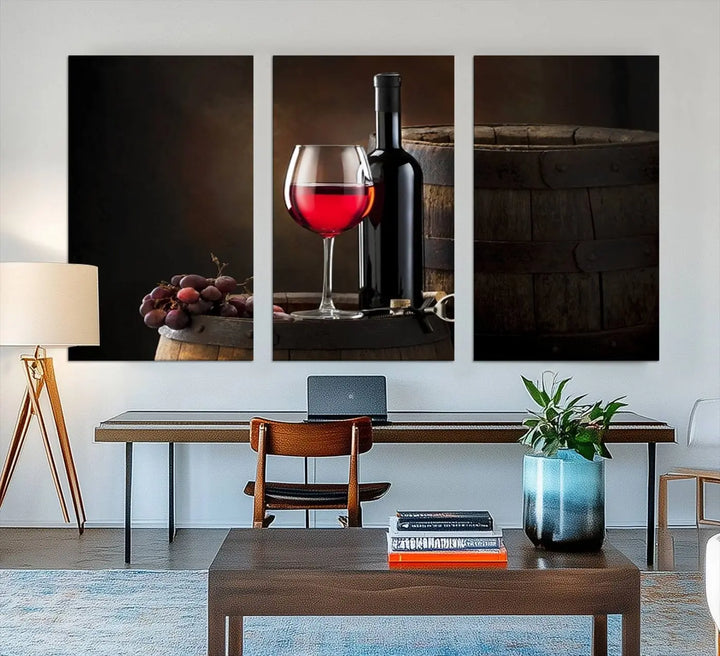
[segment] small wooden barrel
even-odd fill
[[[604,128],[555,125],[489,125],[475,127],[474,173],[475,185],[474,225],[475,359],[606,359],[642,360],[658,358],[658,133]]]
[[[454,292],[454,128],[450,126],[424,126],[403,128],[402,133],[403,148],[416,158],[423,172],[424,247],[425,261],[424,290],[442,290],[449,294]]]
[[[331,361],[376,360],[452,360],[454,356],[452,325],[430,314],[420,319],[411,315],[374,317],[351,320],[317,320],[273,321],[273,360]],[[251,319],[228,318],[213,316],[195,316],[187,329],[173,330],[165,326],[159,329],[160,337],[155,356],[155,360],[253,360],[253,323]],[[286,293],[274,295],[274,301],[289,311],[316,308],[319,303],[319,294]],[[339,294],[336,303],[339,307],[357,307],[357,294]]]
[[[356,361],[361,360],[384,361],[428,361],[453,359],[452,326],[432,315],[426,315],[422,320],[411,315],[374,317],[352,320],[304,320],[289,322],[273,322],[274,342],[273,360],[323,360]]]
[[[160,336],[155,355],[155,360],[193,361],[197,360],[224,361],[253,360],[253,319],[247,319],[202,315],[193,317],[189,326],[180,330],[174,330],[164,326],[158,329]]]

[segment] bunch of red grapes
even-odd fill
[[[172,277],[169,283],[161,282],[151,292],[145,296],[139,310],[147,327],[158,328],[164,325],[177,330],[188,327],[192,315],[212,315],[226,317],[251,317],[253,312],[253,297],[246,295],[232,296],[238,286],[236,279],[227,275],[220,275],[214,279],[196,274],[179,274]]]

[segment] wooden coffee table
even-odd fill
[[[638,568],[610,545],[598,553],[564,554],[536,550],[519,529],[504,531],[509,556],[507,568],[388,569],[385,530],[350,528],[344,529],[231,529],[209,570],[208,593],[208,656],[225,655],[227,617],[229,655],[242,655],[242,620],[243,616],[462,615],[593,615],[592,656],[604,656],[607,651],[607,614],[622,614],[622,656],[640,656],[640,574]]]

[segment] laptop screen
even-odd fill
[[[307,398],[308,420],[313,421],[334,420],[360,416],[368,416],[376,423],[387,421],[386,380],[384,376],[307,376]]]

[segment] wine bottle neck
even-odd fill
[[[399,80],[398,76],[386,76],[390,81],[390,85],[376,85],[375,92],[376,130],[378,148],[384,149],[397,148],[401,147],[400,97],[400,90],[399,81],[395,82],[395,79]]]
[[[377,148],[382,149],[401,148],[401,140],[400,117],[399,112],[388,112],[378,111],[376,114],[376,126]]]

